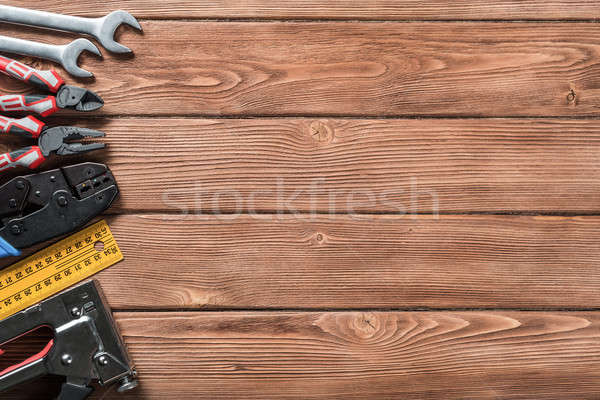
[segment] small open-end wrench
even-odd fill
[[[114,41],[114,34],[117,28],[122,24],[126,24],[141,31],[141,27],[137,20],[129,13],[121,10],[115,11],[101,18],[88,18],[64,15],[22,8],[0,5],[0,21],[26,25],[90,35],[100,42],[106,50],[116,53],[128,53],[132,51],[129,48]]]
[[[86,39],[79,38],[66,45],[54,45],[30,41],[14,38],[4,36],[0,36],[0,52],[6,52],[46,59],[61,64],[66,71],[70,74],[77,77],[92,77],[93,74],[77,66],[78,58],[83,51],[86,50],[101,57],[101,53],[93,43]]]

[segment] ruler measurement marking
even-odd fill
[[[13,294],[5,299],[1,300],[0,301],[1,302],[3,302],[19,294],[23,293],[29,289],[31,289],[45,281],[53,278],[57,276],[74,267],[75,266],[69,266],[57,272],[56,272],[51,276],[47,277],[42,280],[35,283],[23,289],[18,292]],[[80,263],[86,260],[88,260],[95,256],[97,253],[96,254],[92,254],[77,263]],[[81,274],[81,271],[87,266],[82,266],[80,270],[76,270],[75,273],[77,273]],[[111,247],[111,249],[115,249],[115,247]],[[88,266],[91,266],[91,264],[89,265]]]
[[[99,256],[99,259],[95,261],[99,261],[100,258],[102,258],[102,252],[96,252],[98,253],[90,254],[88,257],[76,263],[79,264],[96,256]],[[53,276],[57,275],[58,275],[71,268],[75,267],[75,265],[72,265],[54,273]],[[91,266],[91,264],[87,265],[83,265],[82,269],[88,266]],[[52,276],[44,279],[45,280],[51,278]]]
[[[80,258],[82,255],[77,256],[79,257],[74,257],[74,256],[67,260],[60,260],[63,261],[63,262],[55,267],[55,271],[59,269],[64,265],[75,261],[76,258]],[[96,243],[85,246],[87,247],[92,247],[92,248],[87,250],[85,255],[84,253],[83,256],[85,256],[91,250],[95,250],[94,246],[95,244]],[[110,239],[105,242],[105,247],[107,243],[110,243],[114,240]],[[100,254],[103,250],[99,251],[96,252]]]
[[[76,260],[86,256],[86,255],[92,251],[94,251],[94,248],[87,248],[84,254],[79,254],[78,257],[74,257],[69,259],[70,260],[65,260],[54,268],[56,270],[60,269],[62,266],[71,262],[76,262]]]
[[[51,267],[54,263],[58,262],[69,261],[61,258],[60,260],[56,260],[40,268],[33,272],[26,275],[21,278],[19,278],[15,281],[12,282],[1,288],[0,287],[0,292],[6,289],[15,284],[20,282],[25,279],[45,270]],[[90,245],[86,245],[86,246],[79,249],[78,252],[84,250],[88,247],[90,247]],[[47,255],[43,256],[45,257],[40,257],[40,259],[44,259],[47,258]],[[20,272],[22,271],[18,271],[16,272]]]
[[[54,264],[58,262],[67,262],[71,259],[68,257],[74,257],[78,253],[86,249],[95,245],[95,242],[84,245],[84,246],[76,250],[71,254],[62,258],[54,260],[47,264],[43,267],[39,268],[32,272],[7,284],[0,287],[0,293],[4,290],[17,283],[49,268]],[[45,250],[42,257],[40,253],[40,257],[37,259],[45,259],[52,256],[51,252]],[[101,241],[105,237],[109,236],[108,233],[105,235],[96,241]],[[85,238],[91,235],[82,235]],[[25,265],[23,269],[27,269],[27,265]],[[23,272],[20,270],[15,272],[15,276],[17,272]]]
[[[45,281],[49,277],[45,277],[45,278],[39,281],[33,283],[30,287],[38,284]],[[90,252],[89,250],[93,250],[94,249],[89,249],[86,253],[82,255],[79,255],[85,257],[85,260],[86,259],[90,257],[86,257]],[[3,302],[13,296],[15,295],[13,294],[12,294],[5,298],[0,300],[0,302]],[[53,276],[57,273],[55,271],[52,276]],[[82,262],[83,260],[82,261],[78,261],[78,262]],[[17,292],[18,293],[21,291]]]
[[[0,288],[0,295],[4,294],[4,299],[0,300],[0,320],[26,309],[59,292],[82,281],[114,264],[124,258],[106,223],[103,220],[54,244],[8,267],[4,275],[0,270],[0,277],[2,281],[11,282]],[[95,247],[98,240],[104,243],[103,249],[99,250]]]
[[[15,293],[0,301],[1,304],[8,300],[22,293],[24,293],[27,289],[31,289],[38,285],[44,283],[49,279],[51,279],[59,275],[73,266],[71,266],[57,272],[55,272],[50,276],[49,276]],[[86,261],[103,252],[96,252],[98,253],[91,254],[80,261],[76,262],[79,263]],[[111,247],[111,249],[115,249],[117,250],[116,245]],[[94,267],[91,263],[86,267]],[[82,267],[82,271],[83,270],[86,266]],[[48,285],[44,287],[49,287]],[[4,307],[9,307],[8,305]],[[20,300],[15,300],[18,301]]]

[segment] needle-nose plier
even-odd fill
[[[70,155],[105,148],[105,143],[87,143],[73,142],[78,139],[105,137],[103,132],[90,129],[70,126],[62,126],[49,128],[42,122],[31,116],[20,119],[13,119],[0,116],[0,133],[11,134],[22,137],[38,139],[38,144],[0,155],[0,171],[20,166],[32,169],[37,168],[50,154],[63,155]]]
[[[77,111],[93,111],[102,107],[104,103],[101,97],[92,91],[74,86],[66,85],[61,77],[54,70],[38,70],[6,57],[0,56],[0,72],[22,81],[33,85],[42,90],[48,91],[56,95],[6,95],[0,96],[0,111],[15,111],[34,112],[42,116],[48,116],[60,109],[73,109]]]

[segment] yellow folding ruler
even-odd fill
[[[5,269],[0,271],[0,320],[19,312],[85,279],[123,259],[122,254],[106,222],[102,220],[69,237],[22,260]]]

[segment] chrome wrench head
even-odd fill
[[[101,53],[93,43],[86,39],[81,38],[63,46],[63,50],[60,56],[60,62],[67,72],[73,76],[85,78],[94,76],[93,74],[81,68],[77,65],[78,59],[83,51],[88,51],[96,55],[101,57]]]
[[[78,39],[66,45],[55,45],[8,37],[0,35],[0,52],[6,52],[39,58],[49,60],[61,64],[69,74],[79,77],[89,77],[93,76],[91,73],[78,67],[77,62],[81,53],[86,50],[101,57],[101,53],[93,43],[86,39]]]
[[[121,10],[112,12],[106,16],[98,19],[99,25],[95,32],[95,37],[101,44],[105,48],[109,51],[115,53],[129,53],[133,51],[125,46],[120,44],[113,39],[117,28],[123,24],[128,25],[140,31],[143,30],[142,29],[138,21],[128,12]]]
[[[90,18],[59,14],[29,9],[25,8],[13,7],[0,4],[0,21],[44,28],[90,35],[100,42],[107,50],[117,53],[128,53],[132,51],[128,48],[118,43],[114,39],[115,32],[120,25],[125,24],[141,31],[141,27],[137,20],[129,13],[121,10],[115,11],[103,17],[95,18]]]

